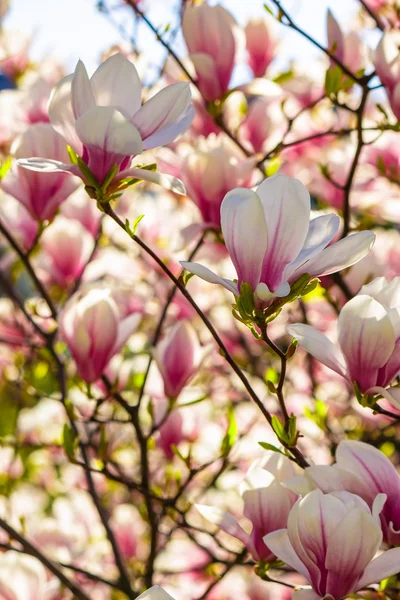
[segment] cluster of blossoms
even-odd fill
[[[400,145],[400,10],[395,0],[364,0],[351,27],[344,28],[328,9],[324,46],[301,27],[280,2],[270,1],[244,24],[234,5],[185,0],[170,8],[171,28],[153,20],[152,0],[126,0],[117,10],[136,22],[137,49],[123,43],[106,51],[91,76],[80,59],[71,75],[52,57],[37,65],[30,59],[30,38],[7,32],[7,1],[0,4],[0,412],[0,600],[231,600],[343,600],[350,596],[394,600],[400,579],[400,491],[398,425],[400,421]],[[275,58],[285,50],[285,26],[323,51],[311,70],[293,62],[282,71]],[[151,28],[169,54],[157,69],[140,49],[142,29]],[[100,8],[107,17],[115,9],[105,1]]]

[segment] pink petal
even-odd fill
[[[265,180],[256,190],[263,206],[267,228],[268,246],[263,264],[261,280],[273,291],[286,280],[285,272],[286,268],[299,254],[305,242],[309,227],[310,201],[309,193],[300,181],[282,174],[278,174]]]
[[[349,376],[352,381],[356,380],[360,387],[361,391],[365,391],[376,383],[378,369],[388,361],[395,347],[395,334],[390,319],[386,310],[380,303],[368,296],[361,295],[352,299],[342,308],[338,321],[338,337],[341,348],[347,360],[349,368]]]
[[[145,147],[148,148],[161,144],[151,142],[151,138],[156,139],[155,133],[167,132],[162,142],[164,144],[171,142],[191,124],[189,122],[185,128],[179,127],[179,123],[183,120],[190,107],[191,97],[191,93],[189,84],[185,82],[178,82],[164,88],[147,101],[143,105],[131,120],[140,132],[142,139],[146,141]],[[191,118],[195,117],[191,110]],[[161,137],[157,138],[161,141]]]
[[[221,206],[221,226],[227,248],[238,275],[238,287],[243,282],[249,283],[254,291],[260,281],[261,270],[264,257],[267,247],[267,229],[262,205],[257,194],[251,190],[243,188],[237,188],[226,195]]]
[[[357,590],[379,582],[398,573],[400,570],[400,548],[392,548],[383,553],[372,561],[365,569],[357,585]]]

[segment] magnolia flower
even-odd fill
[[[383,276],[362,287],[359,293],[342,308],[338,320],[338,335],[339,347],[331,342],[325,335],[314,328],[304,324],[293,324],[286,329],[311,355],[346,379],[352,385],[356,382],[361,392],[368,395],[381,394],[395,406],[400,409],[400,388],[386,388],[400,372],[400,276],[388,283]]]
[[[248,53],[248,62],[251,69],[256,77],[263,77],[269,65],[275,56],[278,43],[278,37],[276,31],[275,19],[267,14],[262,18],[254,18],[249,20],[244,29],[246,37],[246,49]]]
[[[400,39],[400,32],[396,29],[392,29],[384,33],[375,51],[374,58],[374,62],[377,74],[386,89],[391,107],[397,119],[400,119],[400,53],[399,49]]]
[[[180,82],[167,86],[141,106],[141,83],[134,65],[121,54],[115,54],[102,63],[90,79],[83,63],[79,61],[73,74],[63,78],[53,90],[49,104],[49,116],[51,124],[90,169],[100,186],[115,164],[118,172],[113,179],[113,183],[130,178],[137,178],[156,183],[180,193],[185,193],[179,180],[144,169],[130,167],[132,159],[146,150],[170,143],[189,127],[194,115],[194,110],[190,103],[191,95],[188,83]],[[77,165],[44,158],[33,157],[19,162],[22,166],[34,170],[46,172],[60,171],[78,175],[87,182]]]
[[[336,464],[332,466],[320,465],[314,465],[306,469],[306,477],[311,479],[313,483],[325,493],[341,490],[345,490],[358,495],[372,508],[375,497],[380,493],[386,494],[387,498],[380,516],[381,523],[384,539],[389,545],[400,545],[400,477],[392,463],[381,451],[369,444],[352,440],[345,440],[340,442],[336,452]]]
[[[211,506],[197,505],[198,510],[206,519],[215,524],[223,531],[240,540],[251,554],[256,561],[262,560],[268,562],[275,560],[275,553],[264,543],[263,539],[266,534],[286,526],[288,517],[292,507],[298,496],[285,487],[285,482],[296,475],[295,468],[289,459],[280,455],[272,453],[268,461],[254,461],[239,489],[244,503],[243,514],[252,524],[252,530],[249,535],[241,526],[233,515]]]
[[[79,179],[69,177],[64,173],[52,172],[40,178],[35,172],[29,171],[18,166],[14,167],[7,173],[1,183],[1,187],[6,193],[11,195],[27,209],[33,218],[39,221],[52,220],[61,203],[69,197],[79,184]],[[24,158],[35,154],[39,154],[46,158],[59,161],[68,161],[68,154],[62,137],[48,124],[38,123],[28,128],[16,141],[12,148],[12,152],[18,160],[17,165]]]
[[[199,143],[196,150],[185,157],[181,169],[181,176],[187,190],[187,194],[196,204],[201,212],[205,225],[220,227],[220,209],[223,198],[236,184],[246,188],[251,185],[252,175],[256,160],[255,158],[248,159],[239,154],[236,147],[225,136],[211,136]]]
[[[67,304],[60,321],[61,336],[67,344],[76,363],[78,374],[85,381],[92,382],[101,376],[110,360],[123,346],[136,328],[141,317],[137,314],[132,314],[126,318],[122,318],[117,304],[112,297],[112,291],[108,289],[91,289],[84,297],[79,294],[73,296]]]
[[[54,579],[48,580],[45,568],[38,559],[12,551],[8,551],[0,555],[0,597],[9,600],[49,600],[54,597],[59,583]]]
[[[344,34],[340,26],[329,9],[327,15],[327,26],[328,48],[337,59],[343,64],[350,67],[352,72],[356,73],[365,66],[366,58],[365,50],[361,40],[355,31]],[[332,62],[333,67],[337,63]]]
[[[201,347],[196,332],[189,323],[183,321],[176,324],[162,341],[157,346],[154,351],[154,357],[164,381],[164,391],[166,396],[170,398],[176,398],[192,377],[197,373],[204,358],[205,354],[208,350]]]
[[[226,194],[221,207],[221,226],[227,248],[238,275],[238,283],[219,277],[207,268],[196,263],[180,262],[184,268],[211,283],[218,283],[238,297],[242,282],[250,284],[257,300],[268,303],[273,297],[286,297],[290,291],[290,285],[306,272],[313,278],[337,272],[357,262],[370,251],[376,236],[370,231],[358,232],[327,247],[337,232],[340,222],[338,217],[333,214],[324,215],[309,221],[310,213],[310,195],[301,182],[282,173],[266,179],[258,188],[256,192],[248,189],[238,188]]]
[[[41,246],[43,251],[40,266],[46,270],[46,275],[48,280],[59,285],[64,288],[70,285],[81,276],[94,248],[94,240],[90,233],[77,221],[72,221],[60,216],[55,221],[44,233],[41,239]]]
[[[368,506],[360,497],[344,491],[324,495],[318,488],[297,501],[290,512],[287,529],[276,531],[265,536],[265,542],[277,556],[289,566],[303,575],[311,585],[312,589],[296,591],[293,596],[293,600],[340,600],[361,589],[399,572],[400,558],[400,548],[391,549],[374,558],[382,543],[382,534],[379,522],[379,515],[386,496],[381,493],[375,498],[371,512]]]
[[[210,6],[205,3],[200,4],[191,4],[186,6],[182,21],[182,30],[189,52],[189,56],[195,68],[197,77],[197,83],[201,93],[207,101],[211,101],[221,98],[228,89],[231,76],[234,65],[236,49],[234,33],[234,20],[230,13],[220,6]]]

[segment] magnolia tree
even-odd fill
[[[4,600],[231,600],[340,600],[347,598],[396,599],[400,591],[400,314],[400,145],[395,136],[400,130],[400,8],[395,0],[359,0],[352,25],[340,23],[328,11],[325,33],[304,30],[282,1],[270,0],[245,24],[225,6],[185,0],[169,8],[168,27],[152,20],[154,0],[127,0],[116,7],[104,0],[97,7],[110,22],[134,23],[134,36],[105,51],[94,74],[80,61],[69,75],[55,57],[34,65],[29,56],[30,40],[2,27],[0,41],[1,92],[0,301],[0,598]],[[279,67],[288,29],[320,53],[310,67]]]

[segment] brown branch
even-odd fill
[[[20,544],[26,553],[36,558],[66,587],[71,591],[78,600],[90,600],[89,596],[76,584],[69,579],[64,573],[35,546],[25,538],[3,519],[0,516],[0,527],[7,532],[9,536]]]

